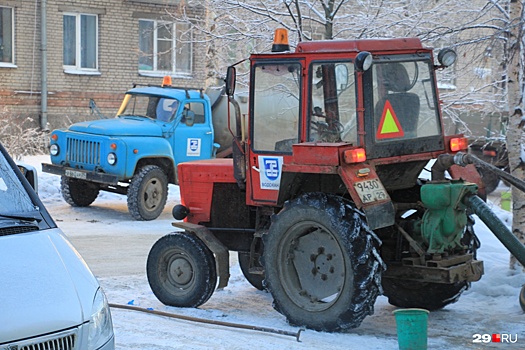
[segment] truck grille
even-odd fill
[[[5,345],[0,346],[0,349],[34,350],[76,350],[76,329],[71,331],[61,332],[53,335],[49,335],[24,341],[6,345],[8,346],[4,348]]]
[[[83,140],[79,139],[69,138],[67,140],[67,144],[66,161],[70,163],[77,164],[87,164],[91,165],[96,166],[100,165],[100,157],[101,149],[100,142]]]

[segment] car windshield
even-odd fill
[[[24,217],[24,213],[31,213],[38,209],[33,203],[29,195],[5,157],[4,154],[0,153],[0,215],[20,217]]]
[[[172,120],[175,113],[179,105],[179,101],[175,99],[172,99],[159,96],[143,95],[135,95],[127,94],[119,112],[119,116],[139,116],[154,119],[165,122]]]

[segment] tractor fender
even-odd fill
[[[216,262],[217,273],[219,277],[219,283],[217,289],[227,287],[230,274],[229,271],[229,252],[226,246],[218,239],[214,235],[207,227],[200,225],[187,222],[173,222],[172,226],[183,229],[187,232],[191,233],[198,237],[210,250],[214,254]]]

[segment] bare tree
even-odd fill
[[[525,136],[523,130],[524,121],[523,110],[524,76],[523,72],[525,48],[525,40],[523,36],[523,26],[525,22],[524,7],[523,0],[511,3],[509,21],[511,25],[509,33],[509,63],[508,67],[509,85],[509,93],[508,100],[510,106],[516,106],[513,113],[509,118],[507,134],[507,142],[509,158],[509,163],[512,175],[521,179],[525,179],[525,144],[524,146]],[[525,194],[513,186],[512,190],[513,214],[512,230],[514,234],[521,242],[525,244]],[[510,268],[516,270],[519,264],[515,258],[511,255],[510,262]]]

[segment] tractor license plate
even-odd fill
[[[361,200],[364,204],[384,200],[389,198],[386,191],[381,183],[378,179],[371,179],[354,183],[354,187]]]
[[[69,177],[85,180],[87,178],[87,174],[85,172],[77,171],[66,169],[65,171],[65,175]]]

